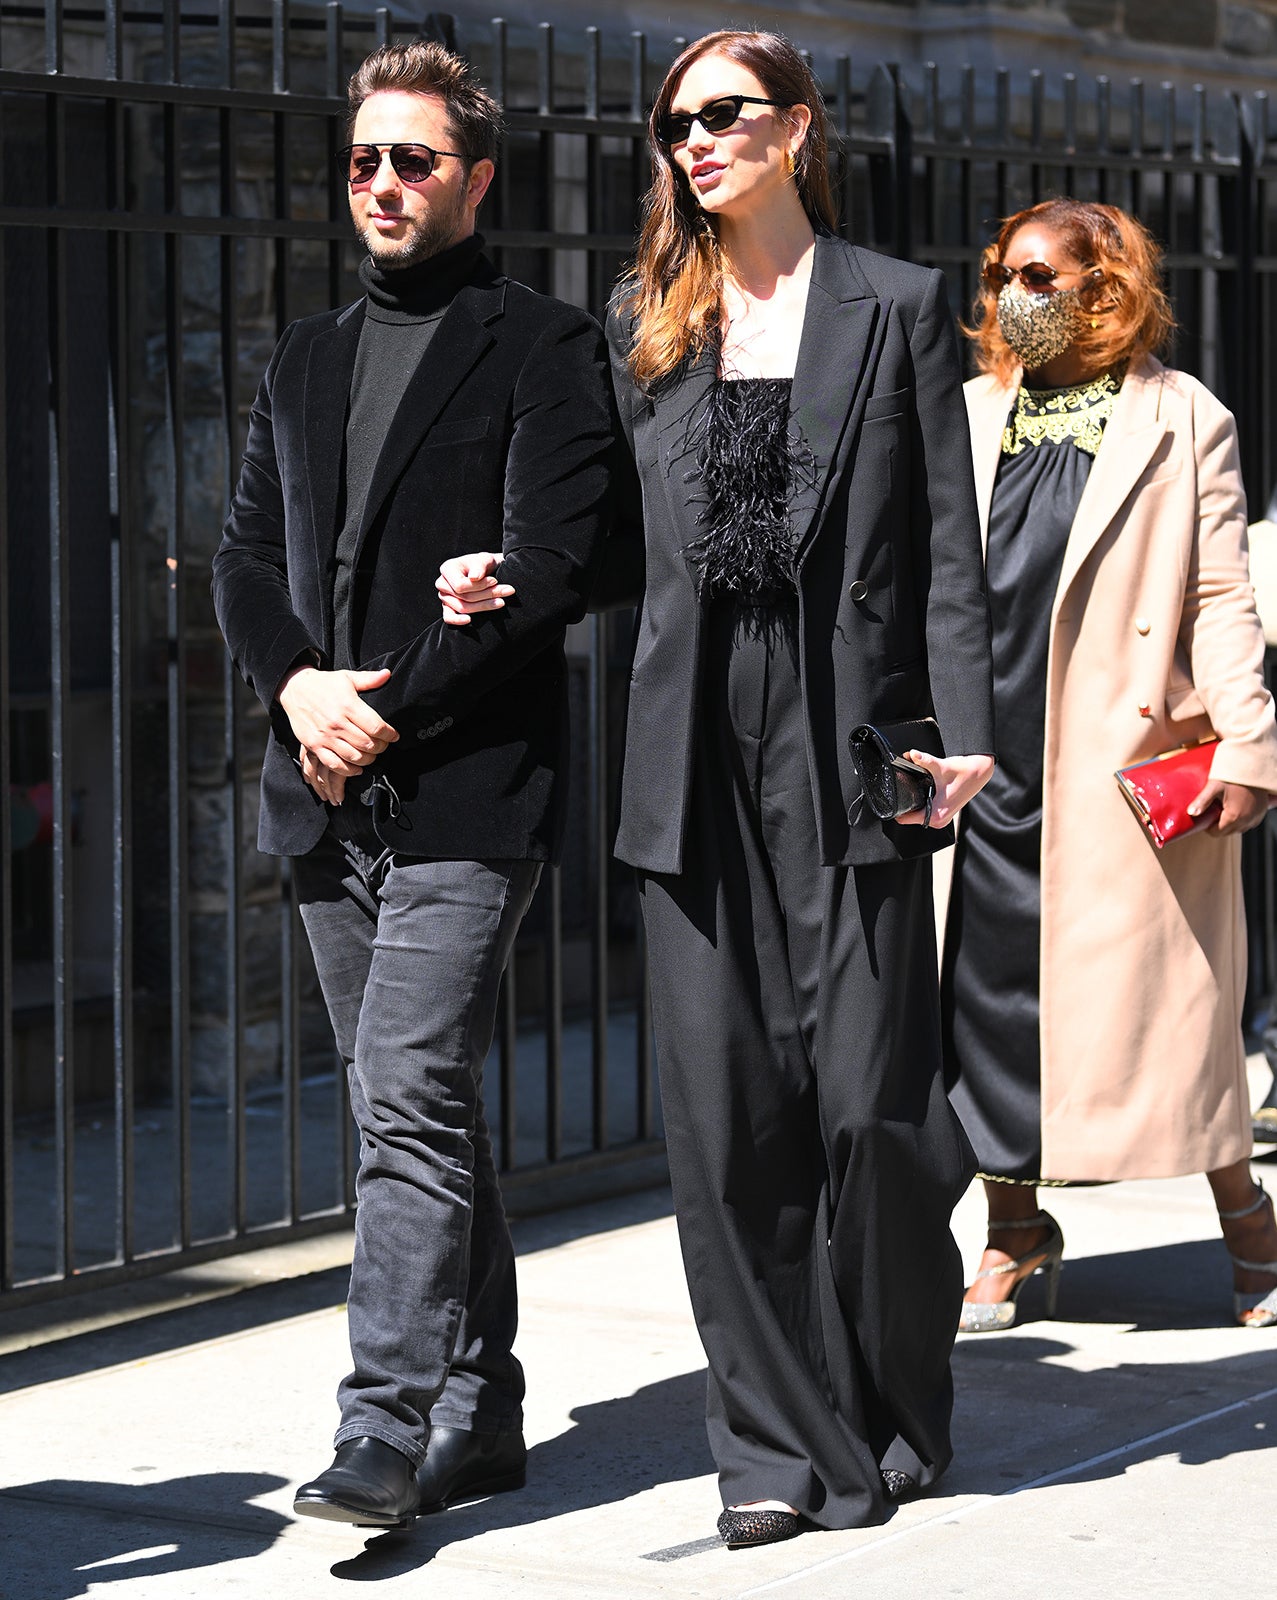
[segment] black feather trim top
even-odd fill
[[[704,531],[688,550],[700,569],[702,592],[710,596],[729,596],[746,604],[765,605],[792,598],[796,591],[793,536],[789,507],[797,474],[811,461],[809,452],[790,436],[791,379],[748,378],[716,380],[701,420],[697,460],[705,501],[699,520]]]

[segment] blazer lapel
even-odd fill
[[[1077,509],[1066,548],[1055,600],[1057,613],[1073,579],[1121,509],[1150,460],[1166,430],[1166,421],[1159,416],[1162,372],[1147,361],[1132,369],[1124,379]]]
[[[308,354],[304,394],[305,438],[304,445],[318,573],[326,575],[336,543],[344,454],[344,440],[350,387],[365,309],[361,300],[341,314],[334,325],[315,339]],[[331,642],[331,585],[321,581],[321,592],[325,597],[326,628]]]
[[[792,391],[791,418],[802,445],[810,455],[809,470],[801,474],[790,503],[796,556],[800,561],[818,529],[820,511],[843,440],[854,433],[870,389],[864,380],[875,364],[876,346],[880,343],[887,323],[882,304],[859,272],[851,249],[841,239],[818,234]]]
[[[973,460],[982,546],[987,549],[990,509],[1001,453],[1006,421],[1017,392],[1018,380],[1008,389],[991,378],[979,379],[979,386],[968,391],[968,412],[973,448]]]
[[[379,454],[361,522],[355,554],[356,563],[368,533],[422,439],[494,339],[487,325],[504,312],[504,282],[463,287],[441,320],[421,362],[410,379]]]

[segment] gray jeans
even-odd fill
[[[342,806],[317,848],[294,862],[298,901],[348,1080],[352,1112],[361,1134],[355,1248],[347,1306],[354,1369],[338,1388],[341,1419],[335,1443],[366,1435],[379,1438],[421,1463],[432,1422],[482,1433],[519,1429],[525,1380],[512,1348],[517,1322],[514,1256],[497,1181],[482,1099],[482,1066],[493,1037],[499,980],[541,873],[537,862],[441,860],[398,856],[381,846],[362,805]]]

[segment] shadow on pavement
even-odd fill
[[[1085,1483],[1121,1476],[1132,1463],[1168,1456],[1188,1465],[1200,1465],[1277,1446],[1277,1376],[1273,1337],[1237,1330],[1239,1343],[1254,1337],[1254,1346],[1213,1360],[1153,1362],[1134,1359],[1089,1369],[1067,1364],[1075,1348],[1068,1340],[1067,1323],[1039,1324],[1043,1337],[996,1333],[960,1341],[955,1357],[956,1405],[954,1423],[955,1464],[942,1482],[945,1494],[1004,1494],[1050,1477]],[[1046,1329],[1059,1330],[1059,1338],[1046,1336]]]
[[[0,1394],[146,1358],[301,1315],[342,1305],[346,1297],[350,1269],[341,1267],[276,1282],[242,1288],[229,1295],[156,1311],[112,1326],[75,1333],[8,1354],[0,1362]],[[199,1269],[188,1269],[183,1278],[198,1292]],[[65,1305],[55,1304],[49,1307],[51,1319],[65,1311]],[[92,1306],[91,1293],[84,1304]]]
[[[0,1363],[0,1394],[129,1362],[344,1304],[350,1271],[343,1266],[258,1285],[251,1285],[188,1305],[168,1306],[111,1326],[67,1335],[6,1355]],[[672,1198],[667,1187],[516,1220],[511,1226],[518,1256],[556,1247],[583,1237],[657,1220],[672,1214]],[[184,1268],[180,1281],[194,1294],[201,1293],[201,1268]],[[153,1292],[157,1279],[98,1293],[103,1295]],[[67,1313],[69,1301],[51,1301],[46,1310],[51,1323]],[[77,1300],[87,1310],[94,1306],[93,1290]],[[220,1282],[215,1269],[209,1269],[209,1282]],[[29,1311],[12,1314],[30,1320]]]
[[[3,1593],[12,1600],[63,1600],[106,1591],[109,1584],[205,1568],[265,1553],[288,1523],[283,1515],[250,1502],[283,1486],[286,1480],[267,1473],[211,1473],[136,1485],[72,1480],[48,1480],[0,1490],[8,1524],[12,1530],[24,1506],[62,1514],[37,1549],[33,1540],[24,1554],[16,1539],[6,1552]]]
[[[493,1531],[546,1522],[569,1513],[624,1500],[660,1485],[693,1479],[714,1471],[704,1429],[706,1372],[698,1370],[640,1388],[630,1396],[578,1407],[570,1413],[574,1428],[529,1450],[528,1488],[418,1520],[411,1531],[381,1535],[369,1540],[362,1552],[332,1566],[333,1576],[351,1581],[374,1581],[398,1576],[424,1566],[444,1547]]]

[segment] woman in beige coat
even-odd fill
[[[1048,1310],[1053,1309],[1063,1244],[1058,1224],[1037,1206],[1039,1184],[1207,1173],[1233,1264],[1237,1319],[1254,1327],[1277,1323],[1277,1222],[1248,1165],[1251,1137],[1240,1021],[1245,965],[1239,834],[1261,822],[1277,782],[1275,710],[1262,678],[1263,641],[1247,570],[1245,502],[1232,417],[1199,382],[1154,358],[1172,327],[1153,240],[1135,220],[1113,207],[1055,199],[1010,218],[985,254],[973,334],[983,375],[967,385],[993,628],[999,768],[968,811],[953,860],[943,976],[946,1057],[954,1102],[976,1147],[989,1204],[989,1246],[964,1303],[962,1328],[974,1332],[1011,1325],[1021,1284],[1036,1270],[1048,1273]],[[1115,769],[1215,735],[1220,739],[1207,783],[1190,806],[1200,830],[1157,851],[1120,794]]]

